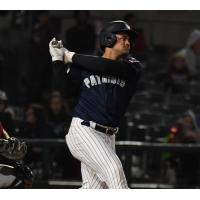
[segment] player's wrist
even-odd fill
[[[52,56],[52,62],[57,61],[63,61],[63,56]]]
[[[76,52],[67,51],[69,50],[65,49],[64,56],[64,61],[67,65],[67,63],[72,63],[73,62],[72,59],[75,53]]]

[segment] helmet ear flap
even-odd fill
[[[117,40],[117,39],[116,35],[112,33],[109,33],[107,34],[105,40],[106,38],[106,46],[112,48],[115,44]]]
[[[115,44],[117,40],[117,38],[115,34],[111,33],[105,33],[107,34],[103,34],[101,40],[101,46],[105,48],[106,47],[112,48]]]

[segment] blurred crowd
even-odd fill
[[[18,137],[27,138],[64,138],[65,134],[64,127],[69,127],[71,120],[71,113],[77,97],[76,89],[66,82],[63,77],[59,81],[63,83],[63,87],[58,88],[56,85],[57,78],[52,69],[51,59],[49,54],[48,47],[49,41],[54,37],[58,37],[62,30],[61,21],[58,17],[50,17],[48,11],[0,11],[0,19],[6,23],[0,25],[0,118],[7,131]],[[117,137],[118,140],[129,140],[170,143],[200,143],[200,68],[200,30],[194,29],[188,36],[188,40],[178,49],[172,49],[167,47],[153,46],[148,46],[145,39],[145,30],[138,25],[139,18],[132,12],[128,12],[122,19],[129,23],[137,32],[138,36],[130,53],[142,62],[144,67],[143,74],[139,83],[137,92],[133,98],[124,118],[121,124],[121,132]],[[98,40],[98,35],[103,23],[100,19],[92,19],[90,11],[74,11],[71,16],[73,20],[73,25],[67,29],[64,35],[63,41],[67,48],[78,53],[91,54],[100,54]],[[176,183],[176,177],[185,177],[184,184],[197,184],[197,179],[199,171],[199,162],[198,155],[195,154],[182,157],[173,155],[168,159],[165,160],[165,169],[164,176],[167,183]],[[137,170],[137,163],[137,155],[133,154],[133,177],[136,178],[145,173]],[[173,173],[177,175],[168,175]]]

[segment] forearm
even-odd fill
[[[80,54],[74,54],[74,56],[72,58],[73,63],[78,65],[84,69],[93,71],[100,72],[100,73],[104,72],[107,68],[112,67],[111,65],[115,64],[110,60],[95,56],[86,55]]]
[[[59,84],[61,79],[64,77],[65,71],[65,67],[63,62],[61,61],[54,61],[52,64],[53,80],[53,90],[56,90]]]
[[[52,77],[53,75],[52,80],[52,90],[54,91],[58,91],[62,93],[63,94],[64,94],[65,86],[64,82],[66,74],[65,69],[64,63],[61,61],[56,61],[52,63]]]
[[[72,62],[81,68],[85,70],[92,71],[97,72],[95,73],[100,73],[109,75],[126,77],[131,75],[132,74],[134,70],[129,66],[129,64],[119,61],[113,60],[95,56],[86,55],[78,54],[74,54],[72,58]]]

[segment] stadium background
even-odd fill
[[[199,74],[200,70],[188,77],[188,70],[181,72],[181,78],[170,79],[172,71],[169,70],[173,58],[184,57],[176,54],[184,48],[191,32],[196,29],[200,29],[200,11],[72,11],[0,11],[0,114],[1,120],[8,131],[14,136],[27,139],[29,150],[25,160],[33,170],[35,178],[34,188],[74,188],[79,187],[81,179],[79,162],[73,159],[65,145],[63,123],[69,125],[71,111],[76,101],[76,88],[66,82],[61,78],[57,80],[53,75],[50,56],[48,50],[48,44],[51,38],[55,36],[59,39],[62,39],[68,48],[79,53],[86,53],[99,54],[98,47],[98,34],[104,22],[119,19],[126,19],[137,30],[138,36],[133,53],[143,63],[144,71],[136,93],[121,123],[121,130],[117,138],[118,142],[117,150],[123,163],[130,187],[139,188],[199,188],[199,146],[200,81]],[[57,81],[64,83],[62,88],[56,88]],[[74,29],[70,28],[79,23]],[[186,128],[189,133],[185,133]]]

